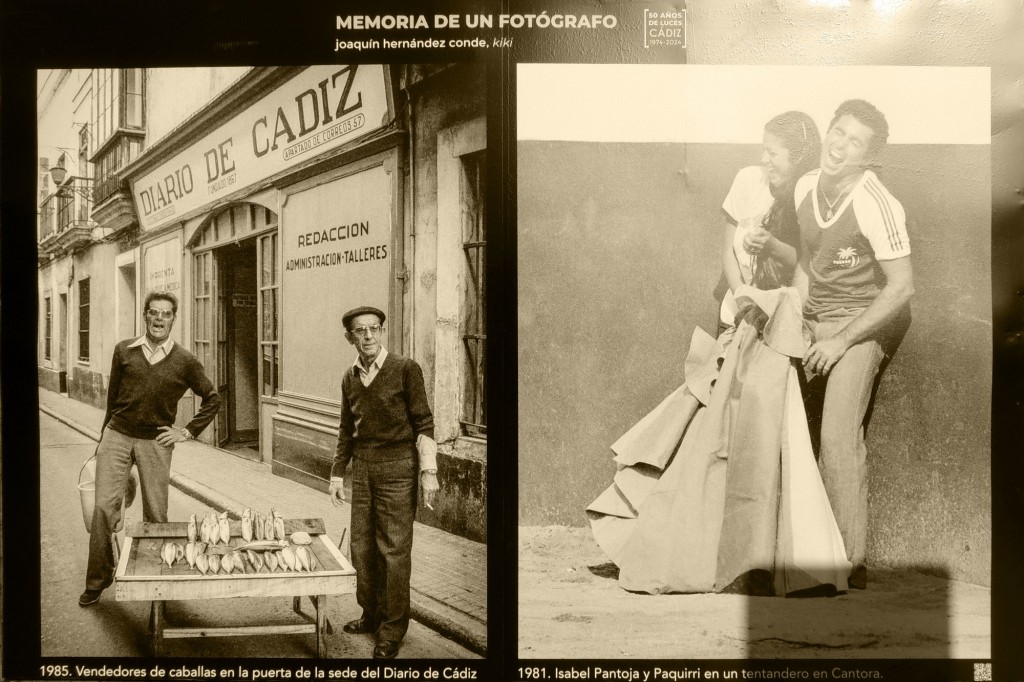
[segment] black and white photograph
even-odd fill
[[[519,655],[523,658],[860,658],[989,659],[990,655],[991,515],[990,469],[991,309],[990,71],[986,68],[830,66],[724,66],[688,65],[519,65],[518,74],[519,443],[520,471]]]
[[[300,67],[80,68],[38,71],[38,354],[43,656],[477,658],[486,654],[486,348],[484,303],[486,123],[482,69],[471,64],[355,64]]]
[[[884,680],[890,682],[1020,682],[1024,498],[1020,427],[1024,419],[1024,10],[1017,0],[403,0],[289,3],[8,0],[0,8],[0,413],[3,538],[1,680],[306,680],[446,682],[666,682],[684,680]]]

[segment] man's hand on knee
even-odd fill
[[[332,478],[329,487],[328,493],[332,503],[335,506],[339,506],[345,502],[345,498],[342,478]]]

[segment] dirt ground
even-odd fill
[[[519,528],[519,654],[521,658],[652,659],[759,658],[845,659],[864,658],[990,658],[990,588],[942,579],[904,568],[869,566],[869,588],[828,598],[793,599],[712,594],[654,596],[626,592],[617,585],[617,571],[593,540],[589,528],[547,527]]]

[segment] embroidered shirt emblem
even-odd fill
[[[833,266],[849,269],[854,267],[859,264],[860,257],[856,252],[855,247],[847,247],[839,250],[832,262]]]

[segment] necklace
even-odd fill
[[[828,221],[832,220],[835,212],[835,207],[840,201],[851,185],[849,185],[842,189],[836,197],[835,200],[830,201],[825,192],[824,188],[820,188],[822,197],[825,201],[828,208],[825,216],[825,220]]]

